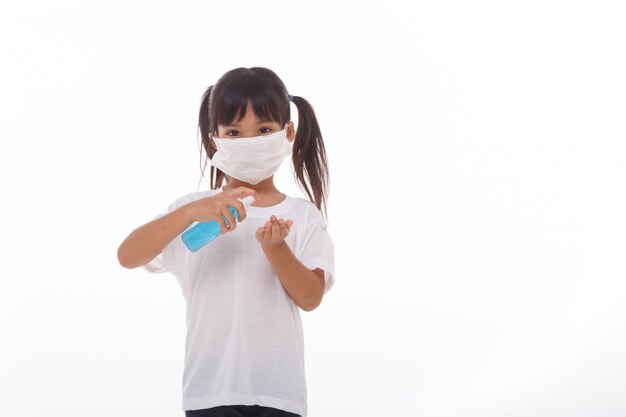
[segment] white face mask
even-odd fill
[[[216,144],[217,149],[211,160],[211,164],[219,169],[229,176],[250,184],[257,184],[275,173],[286,156],[292,154],[292,147],[286,136],[288,123],[283,130],[267,135],[244,138],[213,138]]]

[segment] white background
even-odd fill
[[[198,190],[200,167],[196,117],[202,92],[225,72],[236,67],[266,66],[278,74],[292,93],[312,102],[322,130],[330,164],[329,227],[336,249],[336,284],[317,310],[303,313],[310,417],[381,416],[626,416],[626,266],[626,167],[626,39],[625,12],[618,1],[457,1],[375,2],[114,2],[2,2],[0,8],[1,271],[0,306],[0,414],[4,416],[182,416],[180,397],[185,334],[184,301],[174,276],[121,268],[116,258],[117,247],[133,229],[149,221],[181,195]],[[284,163],[274,179],[280,191],[304,197],[292,178],[290,163]]]

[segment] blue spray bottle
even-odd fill
[[[195,252],[208,243],[220,236],[221,230],[219,223],[215,220],[213,220],[206,222],[199,222],[194,226],[190,228],[181,234],[181,238],[186,246],[191,252]],[[246,209],[256,199],[252,196],[247,196],[238,200],[240,200],[243,204]],[[228,206],[228,208],[234,216],[237,222],[238,220],[238,213],[232,206]],[[229,223],[225,216],[223,216],[227,226],[229,227]]]

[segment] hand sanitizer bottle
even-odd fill
[[[219,223],[215,220],[213,220],[206,222],[199,222],[194,226],[190,228],[181,234],[181,238],[186,246],[191,252],[195,252],[208,243],[220,236],[221,230]],[[252,196],[247,196],[240,199],[246,208],[256,199]],[[235,208],[228,206],[228,208],[234,216],[237,222],[238,220],[238,214]],[[228,221],[224,215],[223,217],[227,226],[230,227]]]

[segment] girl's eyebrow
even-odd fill
[[[256,122],[255,122],[257,125],[269,122],[271,122],[271,120],[256,120]],[[238,123],[231,123],[224,126],[227,127],[235,126],[237,127],[241,125]]]

